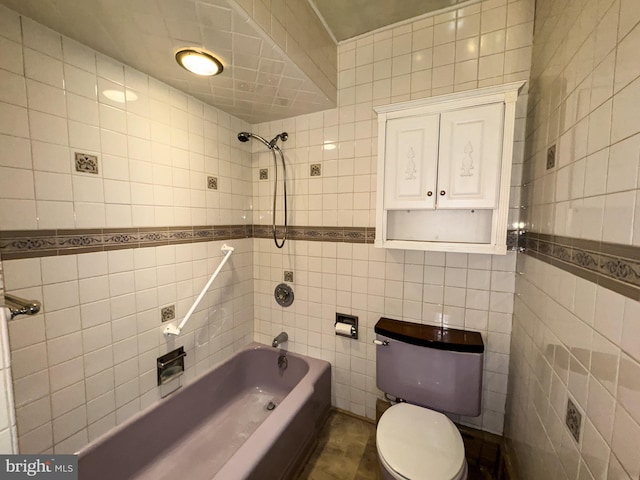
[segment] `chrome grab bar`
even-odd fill
[[[34,315],[40,312],[41,306],[40,302],[33,300],[26,300],[16,296],[8,294],[4,294],[5,300],[4,306],[8,308],[10,312],[10,319],[12,319],[19,315]]]

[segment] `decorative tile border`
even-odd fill
[[[526,254],[539,259],[587,280],[598,284],[634,300],[640,300],[640,247],[628,246],[617,244],[528,232],[520,237],[520,248]]]
[[[272,227],[268,225],[222,225],[216,226],[172,227],[105,229],[49,230],[0,231],[0,257],[4,260],[86,253],[111,250],[219,240],[226,240],[248,238],[272,238]],[[374,244],[375,228],[349,227],[289,226],[287,230],[287,239],[294,240]],[[519,239],[516,230],[508,233],[507,243],[510,250],[517,249]],[[282,239],[285,230],[279,225],[276,230],[278,239]]]
[[[252,238],[252,225],[221,225],[215,226],[171,227],[142,228],[102,229],[51,230],[0,231],[0,255],[4,260],[23,258],[29,258],[70,254],[76,254],[110,250],[187,243],[244,238]]]
[[[223,225],[217,226],[172,227],[105,229],[53,230],[0,231],[0,257],[5,260],[85,253],[110,250],[218,240],[225,240],[247,238],[272,238],[272,227],[263,225]],[[353,243],[373,243],[376,229],[370,228],[307,227],[289,227],[287,236],[289,240],[338,241]],[[282,227],[277,227],[277,235],[280,240],[284,232]]]
[[[294,240],[317,241],[329,241],[353,243],[373,243],[375,236],[375,228],[353,227],[327,227],[305,226],[289,226],[287,229],[287,239]],[[253,225],[253,238],[273,238],[272,227],[267,225]],[[283,226],[277,226],[276,233],[278,239],[282,239],[284,232]]]

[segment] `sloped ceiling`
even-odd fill
[[[466,0],[309,0],[313,2],[337,41],[341,41],[394,23],[461,3]]]
[[[257,123],[327,109],[335,105],[234,0],[0,0],[5,6],[95,50],[133,67],[250,123]],[[224,65],[224,73],[215,77],[199,77],[184,70],[174,60],[174,51],[187,46],[197,46],[215,53]]]
[[[243,8],[258,0],[1,0],[5,6],[95,50],[133,67],[250,123],[259,123],[327,109],[335,106],[335,95],[327,95],[276,43]],[[338,41],[457,3],[462,0],[309,0],[314,9],[324,18],[323,22]],[[187,46],[197,46],[215,53],[224,65],[224,74],[209,78],[199,77],[185,71],[174,60],[174,51]],[[308,0],[280,0],[280,2],[304,2]]]

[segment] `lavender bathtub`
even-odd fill
[[[148,410],[122,424],[79,452],[79,480],[171,479],[188,480],[290,479],[295,474],[313,445],[330,407],[331,369],[327,362],[287,352],[288,366],[284,371],[276,363],[281,350],[252,343],[215,369]],[[269,401],[278,405],[269,411]]]

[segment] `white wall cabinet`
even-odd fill
[[[424,116],[391,119],[387,124],[387,131],[385,151],[385,158],[394,159],[385,163],[385,205],[387,209],[435,209],[438,158],[439,128],[439,115],[422,115]]]
[[[512,157],[516,99],[523,82],[509,84],[397,104],[376,107],[379,125],[378,171],[377,198],[376,247],[483,253],[506,253],[506,244],[509,186]]]
[[[439,156],[438,185],[438,208],[484,208],[493,209],[497,207],[501,161],[501,146],[504,105],[496,103],[478,107],[473,107],[442,113],[441,118],[441,130]]]

